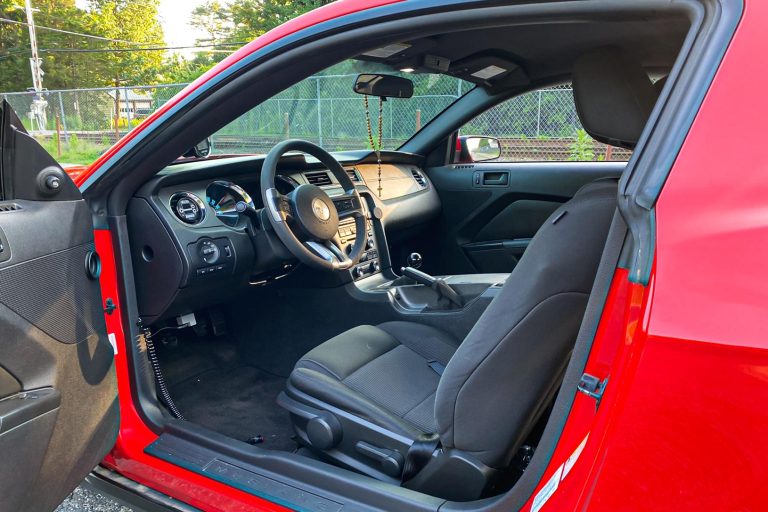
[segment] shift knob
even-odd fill
[[[422,257],[420,253],[414,252],[415,253],[411,253],[408,257],[408,266],[418,269],[422,264]]]

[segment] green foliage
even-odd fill
[[[75,134],[70,135],[69,141],[62,140],[61,147],[61,157],[58,156],[58,148],[56,134],[52,138],[45,140],[38,140],[45,150],[47,151],[58,161],[65,164],[75,164],[84,165],[89,164],[95,160],[110,145],[98,145],[88,142],[79,140]]]
[[[197,42],[206,44],[227,43],[242,43],[250,41],[289,20],[328,3],[333,0],[234,0],[230,2],[219,0],[209,0],[192,10],[190,25],[205,33],[206,37]],[[184,60],[174,57],[170,59],[169,66],[163,74],[162,79],[165,83],[178,83],[192,81],[222,59],[227,52],[198,52],[192,60]]]
[[[114,43],[38,29],[37,36],[44,73],[43,86],[50,90],[114,85],[115,81],[134,84],[154,81],[163,64],[164,54],[160,51],[104,52],[83,52],[83,50],[114,50],[132,47],[124,43]],[[35,20],[38,25],[110,38],[138,42],[149,46],[164,45],[163,33],[158,17],[158,0],[90,0],[85,10],[77,8],[74,0],[34,0]],[[27,26],[2,23],[0,27],[0,51],[3,61],[0,71],[0,90],[5,92],[22,91],[31,86],[29,35]],[[17,0],[0,0],[3,17],[26,23],[25,11],[16,7],[24,3]]]
[[[158,19],[158,0],[89,0],[89,9],[86,16],[89,31],[111,39],[126,40],[151,46],[164,44],[163,31]],[[152,82],[163,63],[163,53],[156,51],[131,51],[129,52],[117,52],[99,53],[97,58],[91,62],[92,81],[104,86],[124,84],[140,84]],[[108,43],[107,46],[112,49],[126,48],[124,43]]]
[[[327,0],[234,0],[227,6],[223,6],[216,0],[211,0],[201,8],[210,8],[215,10],[213,27],[223,26],[228,32],[228,36],[238,41],[251,40],[284,23],[300,15],[331,2]]]
[[[570,146],[570,154],[568,158],[569,161],[595,161],[594,141],[585,130],[580,129],[576,131],[576,137],[574,141]]]

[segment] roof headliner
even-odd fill
[[[569,76],[575,60],[586,51],[603,46],[619,46],[629,58],[635,59],[652,74],[663,73],[671,68],[689,29],[689,21],[682,17],[642,17],[644,18],[537,23],[496,28],[455,32],[405,41],[411,48],[385,59],[359,57],[365,60],[380,62],[396,69],[410,67],[424,71],[437,72],[424,66],[424,55],[434,55],[450,60],[450,67],[447,73],[497,89],[515,88],[530,82],[537,83],[561,80]],[[466,67],[477,69],[495,61],[518,64],[520,70],[502,77],[495,82],[483,82],[471,76]]]

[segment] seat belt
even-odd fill
[[[427,464],[431,460],[433,453],[441,446],[439,434],[423,434],[416,439],[410,447],[406,455],[401,479],[404,483],[417,475]]]
[[[436,373],[441,377],[444,372],[446,367],[443,364],[436,360],[430,360],[428,361],[427,362],[428,366]]]

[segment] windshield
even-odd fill
[[[462,95],[468,92],[475,85],[447,75],[397,72],[378,64],[349,59],[303,80],[257,106],[212,135],[212,154],[266,154],[277,142],[291,138],[305,139],[317,144],[329,151],[371,149],[364,105],[365,97],[353,92],[353,83],[359,73],[385,73],[408,78],[414,82],[414,96],[409,99],[389,99],[382,104],[382,149],[397,149],[414,134]],[[369,97],[372,133],[377,147],[379,130],[379,98]]]

